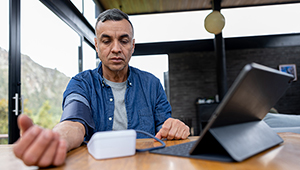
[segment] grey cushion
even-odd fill
[[[270,128],[273,130],[277,133],[282,132],[291,132],[300,134],[300,127],[283,127],[279,128]]]
[[[278,132],[290,132],[299,133],[300,135],[300,115],[296,115],[280,114],[268,113],[263,120],[275,131]]]

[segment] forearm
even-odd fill
[[[77,122],[68,121],[65,121],[61,122],[54,127],[53,130],[54,131],[60,134],[60,138],[66,141],[67,145],[67,149],[68,151],[75,148],[79,147],[83,141],[84,140],[85,130],[84,126],[81,123]]]

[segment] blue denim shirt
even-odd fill
[[[100,131],[112,131],[114,114],[114,100],[112,90],[104,81],[102,71],[102,63],[100,63],[97,69],[81,72],[71,79],[63,95],[63,109],[64,111],[62,115],[61,121],[68,120],[80,122],[85,126],[86,133],[85,140],[89,140],[94,133]],[[129,69],[129,75],[127,81],[127,87],[125,95],[125,105],[127,113],[128,125],[128,129],[133,129],[142,130],[154,135],[159,131],[165,120],[171,117],[171,108],[159,79],[149,73],[130,66]],[[66,111],[70,104],[65,106],[65,100],[68,95],[76,93],[85,98],[89,105],[86,109],[75,109],[76,111],[72,108],[71,111]],[[137,133],[137,138],[143,138],[148,136]]]

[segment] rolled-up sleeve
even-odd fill
[[[71,79],[64,93],[62,107],[63,109],[63,113],[61,117],[61,121],[65,121],[67,120],[72,121],[79,122],[84,125],[85,129],[85,136],[89,136],[94,133],[95,125],[95,123],[93,119],[92,112],[90,104],[90,94],[89,90],[91,84],[88,79],[81,77],[83,75],[77,75]]]
[[[84,125],[85,129],[85,136],[88,136],[92,134],[95,128],[94,120],[93,122],[91,111],[89,107],[82,102],[75,100],[73,100],[64,107],[63,113],[61,117],[61,122],[66,120],[78,122]]]

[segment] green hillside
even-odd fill
[[[46,68],[34,62],[30,57],[25,55],[21,55],[21,92],[23,97],[24,103],[24,113],[28,115],[33,118],[34,122],[45,128],[51,128],[59,121],[62,111],[61,105],[62,101],[62,95],[70,78],[62,73],[55,69]],[[7,133],[7,108],[8,104],[7,100],[8,96],[8,52],[0,47],[0,122],[0,134]]]

